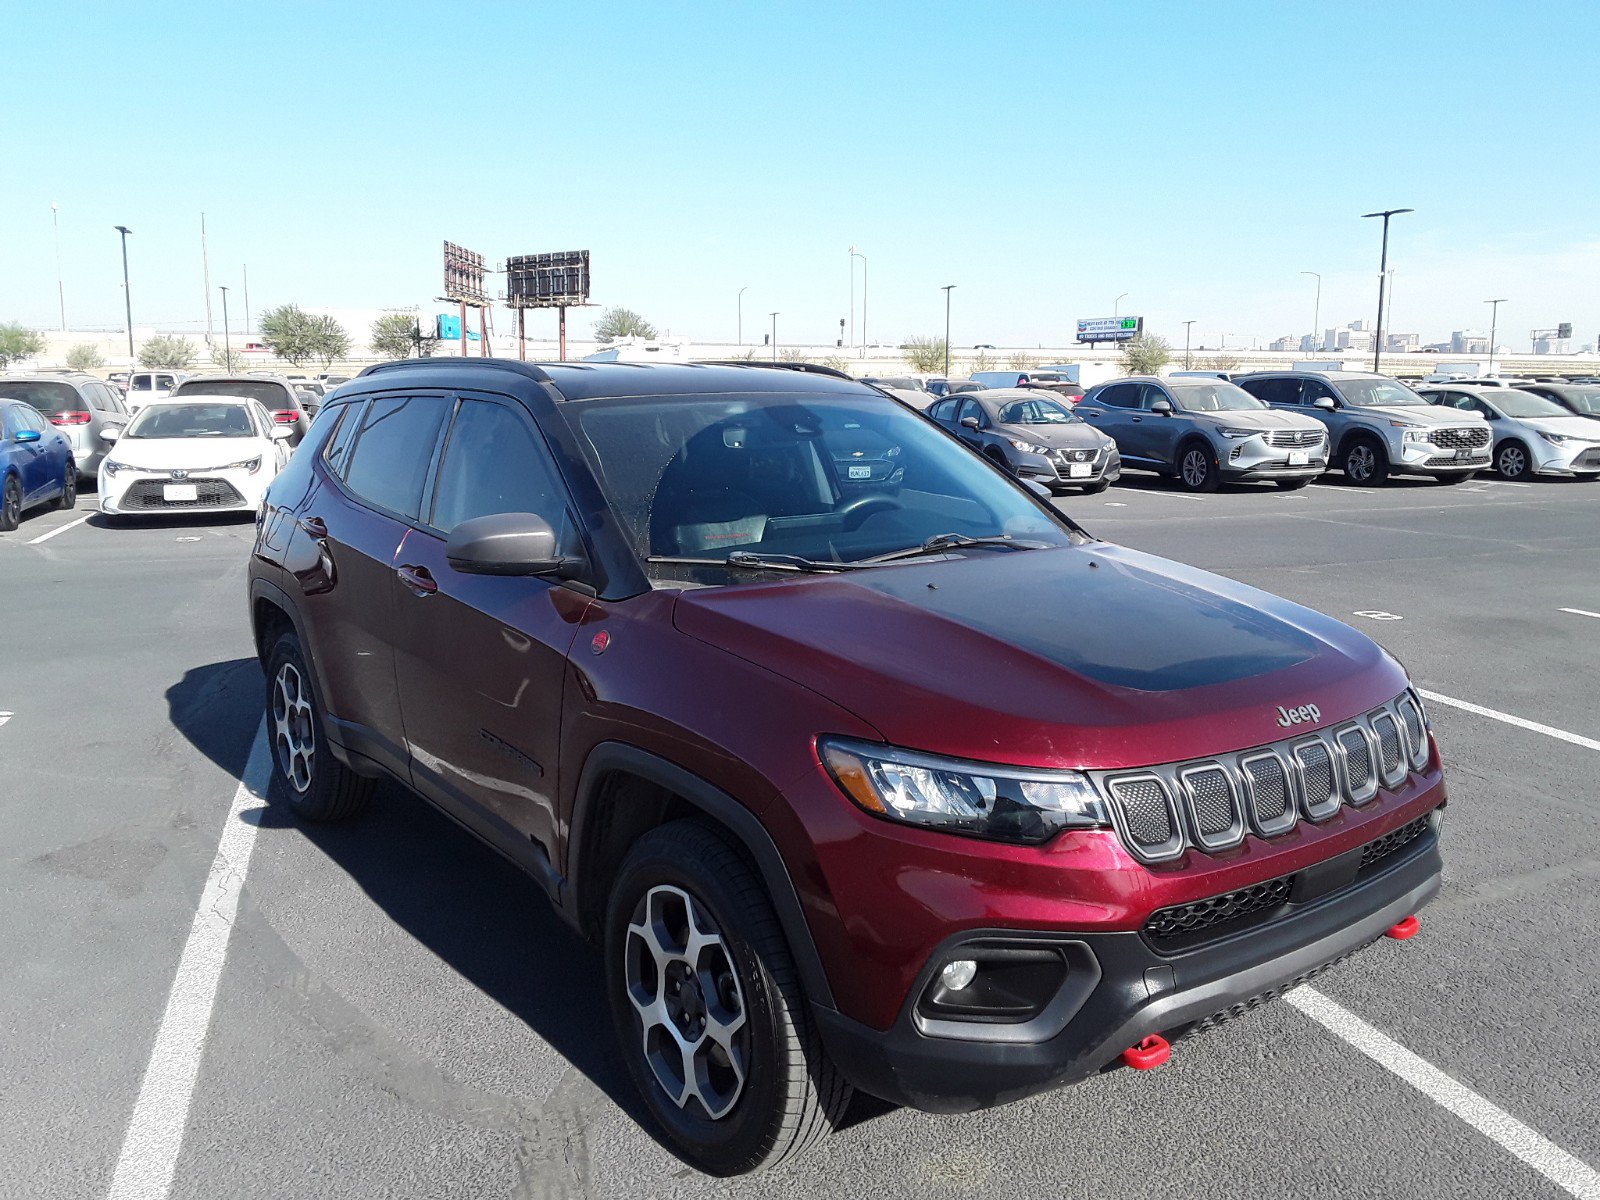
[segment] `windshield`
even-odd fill
[[[999,412],[1000,424],[1027,425],[1067,424],[1082,421],[1065,407],[1053,401],[1040,399],[1030,399],[1006,404]]]
[[[1486,397],[1487,402],[1497,408],[1507,417],[1520,418],[1540,418],[1567,417],[1572,415],[1569,411],[1553,401],[1518,389],[1497,389]]]
[[[573,402],[561,406],[640,559],[684,558],[720,564],[733,552],[795,556],[816,563],[850,563],[918,546],[944,533],[973,538],[1009,537],[1057,547],[1083,537],[938,428],[902,406],[879,397],[806,393],[615,398]],[[653,562],[646,569],[655,577],[729,583],[727,569],[718,565],[712,578]]]
[[[259,401],[270,410],[282,410],[296,406],[282,383],[265,380],[194,380],[183,383],[172,393],[176,396],[197,395],[224,396],[235,396]]]
[[[76,391],[71,385],[52,381],[12,381],[0,380],[0,398],[15,399],[27,403],[46,416],[74,410],[85,410],[88,406],[80,400]]]
[[[1384,406],[1421,406],[1427,403],[1420,395],[1396,381],[1385,379],[1341,379],[1332,381],[1345,403],[1355,407]]]
[[[177,405],[162,404],[147,406],[131,422],[122,436],[129,439],[234,438],[247,438],[257,436],[245,407],[239,404],[210,404],[193,403]]]
[[[1175,382],[1168,380],[1167,385],[1175,398],[1178,408],[1192,412],[1209,412],[1266,409],[1267,405],[1236,385],[1225,381],[1207,382]]]

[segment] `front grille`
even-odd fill
[[[1075,449],[1059,450],[1054,453],[1054,457],[1060,461],[1070,463],[1074,462],[1081,463],[1094,461],[1098,454],[1097,450],[1093,448],[1086,449]]]
[[[1446,449],[1476,448],[1489,446],[1490,433],[1485,424],[1484,426],[1453,427],[1433,430],[1429,439],[1436,445]]]
[[[167,501],[163,493],[164,486],[175,481],[165,479],[140,479],[131,484],[120,502],[120,508],[153,511],[175,511],[234,506],[244,503],[242,495],[227,481],[219,479],[191,479],[176,482],[193,484],[196,489],[196,499]]]
[[[1428,831],[1430,824],[1430,816],[1423,816],[1369,843],[1364,847],[1360,869],[1364,872],[1380,861],[1411,843]]]
[[[1267,445],[1275,447],[1289,447],[1298,448],[1316,445],[1323,441],[1323,430],[1271,430],[1266,433],[1265,438]]]
[[[1344,804],[1363,805],[1375,798],[1381,787],[1401,787],[1410,770],[1423,770],[1430,754],[1420,705],[1409,691],[1394,701],[1328,731],[1313,731],[1280,742],[1207,758],[1128,771],[1092,772],[1109,801],[1123,844],[1143,863],[1175,860],[1187,850],[1215,851],[1239,844],[1249,832],[1268,839],[1286,833],[1300,819],[1325,822]]]
[[[1490,460],[1490,456],[1486,453],[1480,456],[1476,455],[1466,459],[1459,459],[1452,455],[1433,456],[1425,460],[1423,465],[1429,467],[1457,467],[1477,465],[1487,465]]]

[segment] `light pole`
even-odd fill
[[[1190,349],[1191,333],[1191,326],[1195,323],[1195,320],[1187,320],[1183,322],[1185,329],[1185,354],[1184,365],[1186,370],[1190,369],[1191,363]]]
[[[1508,302],[1505,298],[1484,301],[1491,305],[1491,332],[1489,342],[1489,360],[1488,373],[1492,376],[1494,372],[1495,338],[1496,336],[1498,303]]]
[[[128,260],[127,256],[126,239],[131,230],[124,226],[113,227],[121,234],[122,257],[124,272],[125,307],[127,322],[127,338],[130,367],[135,365],[132,325],[131,320],[131,294],[129,287]]]
[[[951,292],[956,285],[947,285],[942,288],[946,294],[946,320],[945,355],[944,374],[947,381],[949,379],[950,369],[950,334]]]
[[[231,359],[231,342],[228,309],[228,286],[218,285],[222,295],[222,303],[224,318],[225,358],[224,371],[231,373],[233,369]]]
[[[859,257],[862,263],[861,316],[861,340],[860,347],[864,356],[867,337],[867,257],[852,247],[850,252],[852,263],[852,339],[854,335],[853,308],[854,292],[853,288],[854,272],[854,260]]]
[[[1379,372],[1382,341],[1385,289],[1387,266],[1387,250],[1388,230],[1390,218],[1395,215],[1413,212],[1410,208],[1395,209],[1362,214],[1362,219],[1381,217],[1383,222],[1382,247],[1380,260],[1378,309],[1374,341],[1374,372]]]
[[[744,291],[748,289],[748,285],[740,288],[737,295],[737,330],[738,344],[743,347],[742,332],[742,298]]]
[[[1312,338],[1312,351],[1320,349],[1321,342],[1320,329],[1320,297],[1321,277],[1320,273],[1304,270],[1299,273],[1315,276],[1316,284]]]
[[[772,361],[776,362],[778,358],[776,327],[776,317],[780,314],[776,310],[770,314],[772,321],[771,353]]]
[[[58,203],[53,200],[51,206],[53,224],[55,255],[58,279],[58,298],[60,306],[61,331],[65,332],[67,328],[64,305],[64,287],[62,275],[59,234]]]
[[[1121,293],[1116,299],[1114,303],[1114,318],[1120,316],[1120,300],[1126,297],[1130,293]]]

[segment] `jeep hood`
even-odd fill
[[[1338,621],[1255,589],[1162,559],[1101,542],[1083,546],[1031,551],[986,551],[858,571],[687,591],[676,602],[673,621],[681,631],[817,691],[876,728],[891,743],[965,758],[1039,766],[1114,767],[1173,761],[1257,745],[1288,736],[1277,709],[1315,704],[1330,725],[1395,697],[1406,685],[1404,673],[1373,641]]]

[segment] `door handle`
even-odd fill
[[[296,522],[299,528],[313,538],[320,540],[327,539],[329,535],[326,525],[321,518],[314,516],[303,518],[297,518]]]
[[[1134,423],[1141,423],[1143,418],[1139,416],[1133,416],[1130,420]]]
[[[403,565],[397,568],[397,575],[404,585],[420,598],[435,594],[438,590],[438,584],[426,567],[420,566]]]

